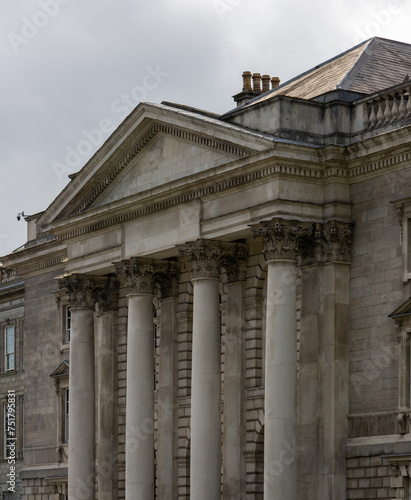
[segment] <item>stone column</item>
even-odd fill
[[[156,459],[157,465],[157,500],[172,500],[178,497],[178,475],[176,458],[178,453],[177,440],[177,393],[178,387],[177,364],[178,352],[177,323],[178,287],[178,269],[170,265],[170,270],[159,279],[161,307],[160,322],[159,370],[157,394],[158,416],[157,428],[158,434]]]
[[[226,250],[223,254],[221,262],[227,276],[226,293],[227,297],[225,343],[224,384],[223,445],[222,449],[223,457],[223,500],[237,500],[244,496],[246,471],[244,454],[245,448],[244,390],[245,384],[245,310],[244,301],[246,277],[246,269],[247,251],[245,245],[237,245],[232,249]]]
[[[98,288],[96,296],[97,300],[96,358],[97,366],[96,374],[97,378],[97,477],[98,500],[113,500],[115,493],[113,489],[114,474],[116,469],[115,464],[114,448],[116,399],[116,385],[117,369],[116,330],[118,299],[118,282],[111,277]]]
[[[126,464],[125,479],[125,500],[152,500],[154,496],[154,357],[153,334],[153,307],[154,287],[153,278],[155,270],[152,260],[133,258],[116,264],[116,271],[124,281],[128,294],[128,309],[126,399],[126,432],[125,455]]]
[[[311,225],[305,225],[296,221],[290,221],[282,219],[275,219],[263,223],[258,227],[252,229],[254,236],[261,236],[263,240],[264,252],[267,264],[267,302],[265,374],[265,423],[264,470],[264,499],[286,498],[288,500],[296,500],[297,488],[296,424],[297,418],[297,353],[296,330],[296,263],[298,240],[304,231],[311,230]]]
[[[192,278],[194,299],[193,304],[192,374],[191,397],[191,442],[190,465],[190,500],[219,500],[221,495],[221,373],[220,320],[219,287],[221,246],[216,242],[209,240],[199,240],[180,249],[180,254],[187,255],[192,264]]]
[[[70,367],[69,388],[70,406],[68,456],[68,494],[70,500],[80,499],[91,500],[95,499],[95,374],[94,351],[94,318],[96,282],[94,277],[76,274],[59,279],[59,287],[65,289],[69,297],[72,317],[70,345]]]

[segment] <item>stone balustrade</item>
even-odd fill
[[[368,130],[394,123],[411,116],[411,100],[409,97],[411,94],[411,84],[409,80],[387,91],[381,92],[356,102],[364,107],[363,120],[364,130]]]

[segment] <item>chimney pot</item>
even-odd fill
[[[256,92],[261,92],[261,74],[259,73],[255,73],[252,75],[253,83],[253,91]]]
[[[270,75],[263,75],[262,78],[262,91],[265,92],[269,91],[270,89]]]
[[[243,87],[242,91],[245,92],[247,92],[252,91],[252,87],[251,82],[252,73],[249,71],[244,71],[242,75],[243,79]]]
[[[278,77],[272,77],[271,80],[272,89],[273,89],[280,85],[280,78]]]

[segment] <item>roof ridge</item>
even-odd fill
[[[358,75],[361,70],[365,65],[369,59],[374,53],[375,49],[380,43],[379,37],[374,37],[367,40],[368,44],[364,45],[364,50],[359,56],[357,60],[352,67],[336,87],[344,90],[348,90],[350,85],[355,79]]]

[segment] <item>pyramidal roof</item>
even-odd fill
[[[276,96],[281,95],[309,100],[331,91],[339,89],[360,93],[370,94],[398,84],[402,83],[407,75],[411,75],[411,44],[403,43],[378,37],[374,37],[323,63],[311,69],[268,92],[253,99],[242,107],[244,109]]]

